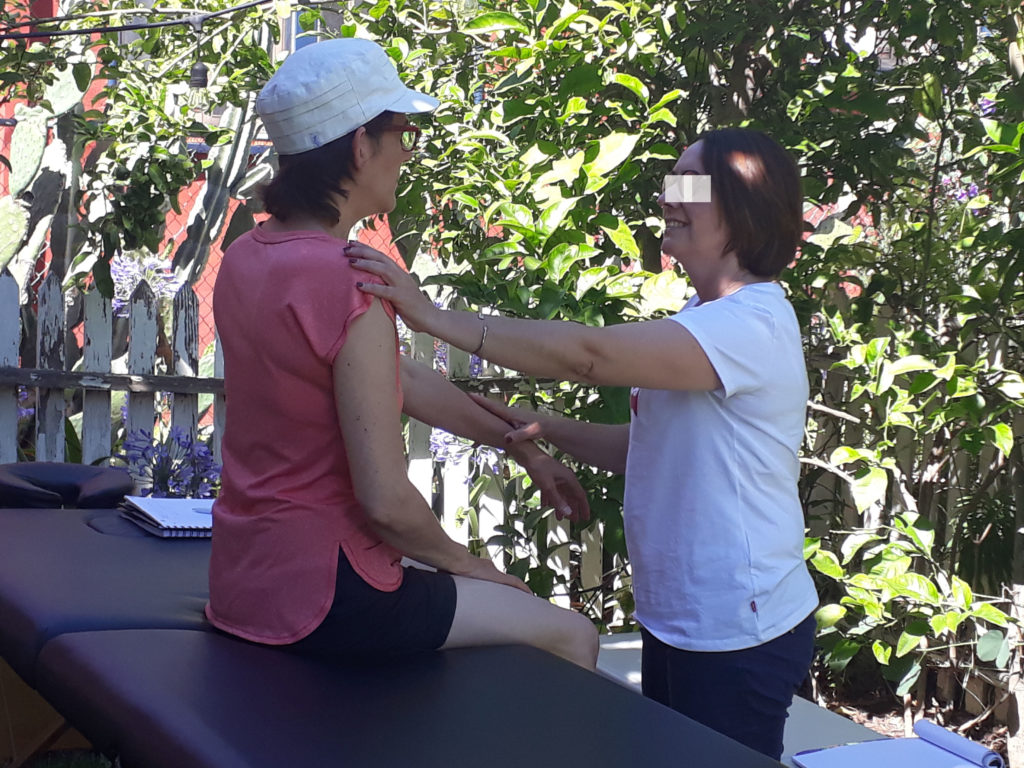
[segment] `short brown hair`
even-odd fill
[[[799,172],[793,159],[778,143],[763,133],[750,129],[728,128],[709,131],[698,138],[702,143],[702,162],[711,179],[712,189],[729,234],[726,252],[734,251],[741,267],[758,277],[776,277],[792,262],[802,237],[803,227],[802,195]]]
[[[265,210],[282,222],[296,215],[307,214],[329,226],[337,225],[341,215],[331,200],[332,194],[348,195],[341,182],[352,179],[352,157],[353,131],[318,148],[297,154],[278,156],[279,169],[273,180],[259,191]],[[386,111],[365,124],[367,134],[376,139],[382,134],[382,128],[391,124],[396,113]]]

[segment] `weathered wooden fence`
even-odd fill
[[[68,328],[66,307],[70,303],[55,275],[48,276],[38,290],[34,349],[35,367],[19,366],[22,329],[18,284],[7,274],[0,276],[0,463],[18,460],[19,387],[35,392],[34,460],[42,461],[65,461],[66,423],[76,396],[80,392],[82,463],[91,463],[111,455],[113,447],[111,392],[126,392],[124,426],[126,431],[155,429],[158,395],[165,394],[171,398],[170,422],[196,437],[199,420],[199,395],[213,395],[214,451],[219,458],[219,438],[224,412],[223,383],[219,359],[214,378],[198,378],[198,308],[194,292],[187,286],[178,291],[173,301],[170,360],[157,355],[157,340],[161,337],[157,298],[147,283],[141,282],[130,299],[127,323],[127,349],[125,355],[115,356],[112,346],[115,320],[110,301],[93,290],[81,297],[83,308],[81,358],[71,367],[71,359],[79,357],[75,328]]]
[[[10,274],[0,275],[0,463],[19,461],[19,391],[34,393],[34,460],[64,462],[68,418],[79,419],[83,464],[103,460],[114,452],[120,415],[112,404],[112,393],[125,392],[124,433],[141,429],[152,431],[158,420],[181,428],[194,439],[202,426],[219,462],[225,410],[222,358],[216,350],[212,377],[199,375],[197,299],[190,285],[183,286],[174,296],[168,321],[149,285],[142,281],[129,300],[127,318],[115,318],[110,301],[93,290],[78,298],[64,293],[56,276],[51,274],[39,288],[34,337],[34,365],[26,368],[20,355],[23,327],[18,284]],[[482,469],[489,479],[474,504],[470,504],[471,479],[480,476],[467,452],[438,464],[430,447],[431,428],[415,421],[409,422],[408,471],[411,480],[437,512],[446,531],[459,542],[468,543],[471,537],[487,543],[506,524],[519,525],[508,512],[524,494],[520,483],[509,489],[502,460],[496,470]],[[600,522],[574,539],[568,523],[551,520],[536,551],[547,551],[546,564],[567,581],[572,570],[576,594],[556,594],[558,603],[580,602],[580,592],[588,594],[592,612],[604,614],[604,590],[610,593],[623,587],[622,579],[606,577]],[[469,355],[451,348],[446,373],[452,379],[469,377]],[[418,334],[413,337],[411,355],[428,364],[434,363],[434,339]],[[490,544],[487,551],[499,566],[505,565],[506,553],[503,544]],[[124,337],[124,322],[127,326],[127,349],[115,349],[114,340]],[[84,304],[69,323],[67,309],[80,301]],[[200,411],[200,397],[211,400],[210,410]],[[166,335],[168,348],[158,349],[158,341]],[[612,609],[614,622],[623,619],[622,613]]]

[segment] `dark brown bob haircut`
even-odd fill
[[[758,277],[775,278],[792,262],[802,238],[803,226],[803,204],[799,172],[793,159],[778,143],[763,133],[751,129],[728,128],[709,131],[698,138],[702,143],[702,162],[711,179],[713,194],[730,236],[726,252],[735,251],[740,266]]]
[[[299,215],[309,215],[318,221],[332,227],[340,221],[340,213],[330,198],[336,193],[347,199],[348,194],[341,182],[353,179],[353,139],[355,130],[318,148],[297,154],[278,156],[278,174],[259,192],[266,211],[282,222]],[[391,124],[396,113],[385,111],[364,125],[369,136],[379,140],[383,128]]]

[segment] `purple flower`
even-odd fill
[[[18,414],[18,419],[28,418],[34,415],[35,411],[35,407],[25,406],[21,405],[29,398],[29,391],[24,387],[19,385],[17,388]]]
[[[986,97],[981,97],[978,102],[978,105],[981,116],[986,117],[991,116],[996,110],[996,102]]]
[[[163,440],[155,440],[151,432],[137,429],[126,436],[122,444],[122,453],[116,456],[127,463],[129,471],[140,487],[143,496],[208,498],[214,495],[218,485],[221,467],[215,462],[208,446],[201,442],[192,440],[186,432],[178,427],[172,427]]]
[[[971,183],[968,188],[967,193],[969,198],[973,199],[973,198],[978,196],[979,192],[979,189],[976,183]]]
[[[143,279],[148,283],[156,297],[172,299],[178,290],[184,283],[184,278],[178,277],[171,271],[169,263],[155,256],[145,256],[141,259],[128,255],[118,253],[111,259],[110,268],[115,290],[112,306],[115,316],[126,317],[128,313],[128,305],[132,294]]]

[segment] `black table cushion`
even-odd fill
[[[125,469],[68,463],[46,462],[20,462],[0,465],[0,507],[13,508],[110,508],[116,506],[133,489],[133,481]]]
[[[210,629],[202,612],[208,596],[209,539],[161,539],[146,534],[112,510],[94,511],[38,509],[0,509],[0,654],[25,681],[32,685],[36,658],[46,640],[62,633],[92,630],[142,628]]]
[[[129,630],[66,634],[49,641],[40,655],[38,690],[99,748],[118,753],[127,768],[259,768],[352,766],[374,768],[487,766],[492,768],[712,766],[779,768],[776,762],[627,689],[538,650],[520,646],[463,649],[388,660],[321,661],[239,641],[219,634],[168,630]]]

